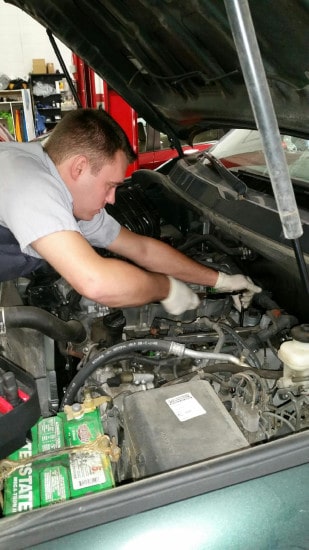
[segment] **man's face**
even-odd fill
[[[114,204],[115,200],[115,193],[117,188],[123,182],[128,164],[127,157],[123,151],[117,151],[112,160],[102,166],[99,172],[93,175],[88,162],[77,178],[74,186],[71,190],[73,198],[73,212],[76,218],[83,220],[91,220],[107,204]]]

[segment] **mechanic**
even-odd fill
[[[247,308],[254,293],[261,291],[250,279],[241,274],[229,275],[204,266],[186,256],[167,244],[155,239],[136,234],[123,227],[104,210],[105,204],[114,204],[116,190],[123,182],[128,164],[134,160],[136,156],[123,130],[104,110],[79,109],[67,113],[54,129],[44,146],[38,142],[26,143],[0,143],[0,164],[1,168],[0,185],[0,281],[28,275],[42,265],[42,259],[47,262],[80,294],[94,301],[110,307],[126,307],[161,301],[167,312],[176,315],[199,306],[199,297],[184,283],[194,283],[211,287],[221,292],[239,292],[242,306]],[[91,245],[106,249],[119,256],[127,258],[131,263],[118,259],[101,257]]]

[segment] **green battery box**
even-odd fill
[[[93,442],[104,433],[98,409],[93,411],[82,414],[80,418],[73,418],[68,420],[65,413],[60,413],[56,416],[40,419],[32,429],[32,441],[21,449],[12,454],[9,458],[16,461],[29,457],[29,463],[20,467],[6,479],[4,490],[4,515],[8,515],[25,510],[29,510],[53,504],[89,493],[105,490],[115,486],[109,456],[95,450],[87,449],[87,444]],[[77,450],[81,445],[81,451]]]

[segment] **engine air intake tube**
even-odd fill
[[[46,311],[36,307],[26,306],[13,306],[0,308],[0,332],[4,333],[7,328],[29,328],[34,329],[57,341],[69,341],[77,343],[83,342],[86,338],[86,331],[82,324],[76,320],[63,321],[54,315]]]

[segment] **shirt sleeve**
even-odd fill
[[[108,247],[116,238],[119,234],[121,227],[119,223],[103,209],[102,209],[99,214],[95,215],[91,221],[79,221],[78,224],[80,228],[81,232],[85,237],[92,245],[97,247],[104,248]]]
[[[72,213],[72,198],[64,184],[59,181],[36,159],[17,154],[14,160],[14,171],[10,167],[10,163],[3,163],[2,175],[4,183],[1,195],[1,217],[6,225],[12,232],[17,240],[23,252],[36,257],[41,256],[31,247],[31,243],[40,238],[58,231],[67,230],[81,232],[79,227]]]

